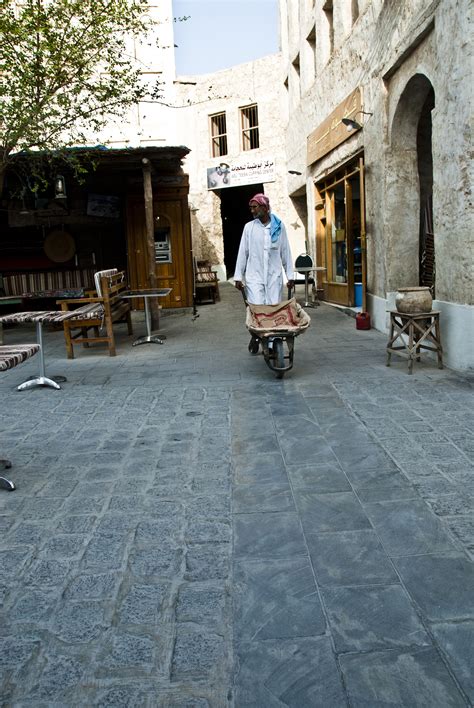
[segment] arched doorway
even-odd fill
[[[434,262],[433,206],[432,202],[433,184],[432,134],[431,112],[435,102],[434,88],[428,78],[421,74],[415,74],[407,83],[400,96],[394,112],[391,127],[391,146],[387,153],[386,185],[385,262],[387,281],[387,291],[393,291],[400,287],[424,283],[434,288],[435,267]]]

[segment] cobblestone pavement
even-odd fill
[[[356,331],[354,320],[327,305],[310,311],[313,326],[296,341],[294,369],[281,381],[275,379],[261,357],[248,354],[243,302],[236,291],[224,283],[221,303],[201,307],[196,322],[188,312],[162,318],[166,344],[132,347],[124,329],[118,328],[118,357],[110,358],[103,349],[80,349],[74,362],[66,359],[62,332],[45,331],[46,374],[68,376],[61,390],[40,389],[18,392],[15,387],[38,369],[37,357],[0,376],[1,457],[10,457],[16,492],[0,491],[0,675],[2,706],[140,706],[166,708],[310,708],[395,706],[441,708],[468,706],[474,699],[473,659],[474,635],[473,407],[469,377],[422,360],[409,377],[405,361],[393,356],[391,368],[385,366],[385,336],[375,331]],[[24,326],[5,330],[5,342],[34,342],[34,329]],[[136,313],[136,332],[144,329],[142,314]]]

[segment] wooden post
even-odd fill
[[[151,162],[146,158],[142,158],[142,165],[144,192],[145,218],[146,228],[147,260],[148,288],[157,288],[157,282],[155,260],[154,223],[153,212],[153,196],[151,174]],[[149,306],[150,304],[151,327],[152,331],[159,329],[159,313],[158,298],[150,298]]]

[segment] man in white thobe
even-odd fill
[[[283,280],[283,269],[287,279],[289,288],[294,287],[294,276],[292,256],[285,227],[281,220],[271,212],[269,200],[264,194],[257,194],[249,201],[249,207],[254,219],[245,225],[240,244],[234,276],[235,287],[243,291],[245,279],[246,296],[249,303],[259,305],[276,305],[282,300]]]

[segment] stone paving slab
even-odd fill
[[[117,326],[117,358],[96,347],[80,350],[72,361],[66,359],[62,332],[45,330],[46,370],[68,376],[61,390],[40,389],[18,392],[15,387],[38,369],[34,360],[0,376],[1,456],[12,458],[15,493],[0,492],[0,690],[2,705],[41,708],[73,706],[139,706],[165,708],[379,707],[383,705],[446,707],[472,704],[474,522],[472,381],[467,374],[437,369],[435,362],[424,356],[409,377],[404,360],[385,368],[385,336],[375,331],[356,331],[354,320],[328,305],[313,309],[311,328],[296,341],[294,369],[278,381],[259,356],[249,356],[241,296],[225,283],[220,304],[201,307],[195,322],[189,313],[168,313],[160,320],[167,343],[133,348],[125,327]],[[5,329],[5,341],[22,342],[35,332],[26,326]],[[144,326],[142,313],[136,314],[137,335]]]

